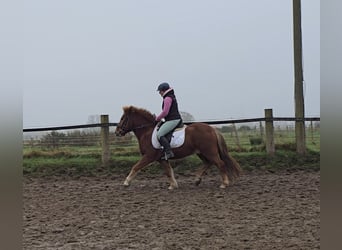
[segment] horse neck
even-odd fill
[[[152,131],[153,131],[152,127],[148,126],[149,127],[139,128],[134,130],[133,132],[139,141],[140,141],[140,139],[144,136],[151,134],[152,136]]]
[[[136,128],[133,130],[133,132],[138,139],[139,140],[145,135],[149,133],[152,134],[153,128],[152,122],[142,118],[139,119],[138,119],[134,122],[134,126],[132,127]]]

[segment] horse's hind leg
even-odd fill
[[[202,177],[206,172],[209,168],[210,166],[211,165],[208,164],[204,165],[197,171],[195,181],[195,185],[197,185],[198,186],[201,182],[202,181]]]
[[[226,188],[229,184],[228,173],[226,169],[225,164],[220,158],[219,160],[217,160],[215,164],[219,169],[221,173],[222,181],[221,186],[220,184],[220,188]]]
[[[221,182],[220,188],[226,188],[229,184],[228,173],[226,168],[225,165],[224,161],[223,161],[218,157],[216,157],[210,160],[209,158],[208,161],[213,162],[213,164],[217,166],[221,174],[222,180],[222,184]]]
[[[208,160],[204,157],[205,156],[201,154],[197,154],[200,159],[201,159],[204,164],[196,173],[195,184],[198,185],[200,184],[202,180],[202,176],[204,175],[211,165]]]
[[[160,164],[164,167],[165,171],[166,174],[169,179],[170,183],[170,185],[168,189],[171,190],[175,188],[178,188],[178,184],[174,176],[174,172],[169,162],[164,160],[160,161]]]

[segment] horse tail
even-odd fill
[[[223,160],[224,161],[226,169],[227,169],[229,178],[233,181],[241,175],[242,170],[238,162],[229,154],[227,145],[222,134],[216,129],[215,130],[215,131],[218,141],[219,154],[222,161]]]

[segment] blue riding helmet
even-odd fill
[[[165,83],[162,83],[158,86],[157,91],[165,91],[169,89],[170,87],[168,83],[164,82]]]

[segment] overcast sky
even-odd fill
[[[196,121],[263,117],[265,108],[273,108],[274,116],[294,117],[294,85],[292,0],[214,0],[179,0],[169,1],[151,0],[119,1],[61,0],[55,1],[32,0],[25,1],[24,20],[25,29],[24,48],[23,128],[86,124],[90,115],[109,114],[111,123],[118,121],[122,113],[122,106],[133,105],[147,109],[153,113],[159,113],[161,109],[161,98],[156,90],[159,83],[166,81],[174,88],[179,104],[180,110],[192,114]],[[305,116],[320,116],[320,0],[302,0],[302,18]]]

